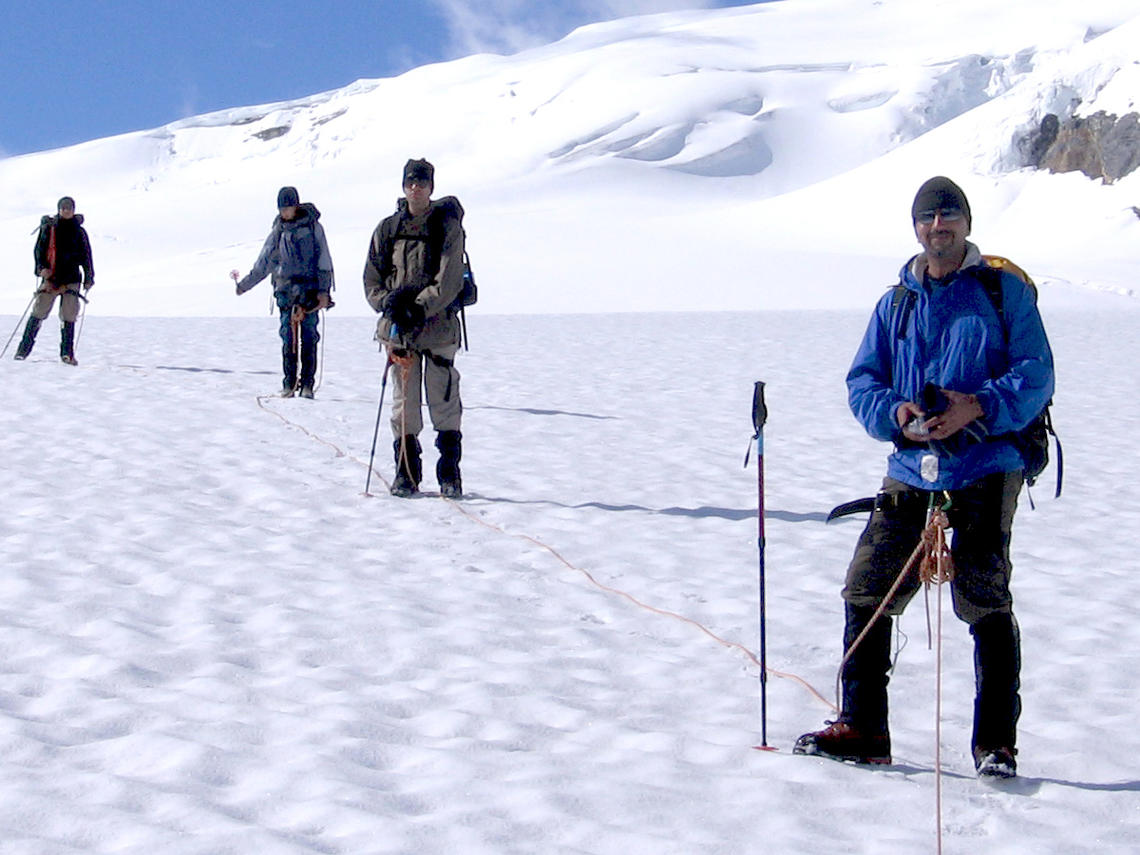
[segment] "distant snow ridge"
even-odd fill
[[[27,235],[62,194],[73,195],[88,215],[100,270],[99,313],[184,315],[264,313],[263,301],[234,298],[225,273],[252,263],[271,220],[277,187],[290,183],[321,207],[341,286],[357,278],[362,247],[399,192],[399,171],[407,157],[429,156],[439,167],[440,189],[464,198],[469,233],[489,282],[481,312],[591,312],[864,306],[882,284],[882,270],[911,248],[910,235],[890,224],[931,169],[963,180],[991,245],[1062,280],[1111,289],[1132,288],[1137,244],[1135,120],[1140,78],[1140,15],[1135,0],[960,1],[933,10],[912,0],[786,0],[753,6],[642,16],[583,27],[556,43],[510,56],[477,55],[294,100],[229,109],[56,151],[0,160],[0,287],[5,309],[18,315],[28,299]],[[821,241],[817,212],[837,202],[849,215]],[[372,311],[352,287],[338,291],[338,316]],[[1109,157],[1083,157],[1102,143],[1111,116]],[[1114,184],[1048,172],[1071,166]]]
[[[393,79],[368,81],[296,101],[221,112],[173,123],[151,135],[168,143],[173,165],[214,157],[249,159],[282,156],[302,167],[346,157],[349,146],[364,146],[378,154],[405,141],[392,127],[392,115],[415,117],[420,137],[433,140],[435,150],[461,150],[481,174],[506,162],[538,168],[577,169],[612,158],[697,176],[724,178],[754,176],[776,167],[762,192],[779,193],[834,176],[884,154],[1010,91],[1038,69],[1043,59],[1072,46],[1039,47],[1029,29],[1004,40],[1010,53],[962,51],[969,41],[953,31],[930,47],[907,30],[902,38],[914,42],[900,50],[893,31],[906,29],[907,17],[885,18],[877,7],[895,4],[827,1],[705,13],[649,16],[584,27],[557,44],[507,57],[484,56],[418,69]],[[850,13],[853,6],[865,7],[866,17],[855,17],[828,41],[812,15]]]

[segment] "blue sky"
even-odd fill
[[[290,99],[344,86],[356,79],[392,76],[419,65],[483,51],[508,53],[558,39],[579,25],[628,15],[673,10],[747,5],[755,0],[351,0],[276,0],[169,2],[165,0],[0,0],[0,81],[0,157],[48,149],[115,134],[156,127],[185,117],[219,109]]]

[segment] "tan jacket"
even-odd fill
[[[419,217],[412,217],[407,213],[405,201],[401,200],[397,212],[384,220],[374,230],[363,274],[365,297],[373,309],[382,313],[377,325],[376,340],[420,351],[460,345],[460,327],[455,309],[450,308],[463,288],[463,270],[464,236],[461,220],[462,208],[453,196],[431,202],[430,210]],[[393,334],[391,320],[384,315],[393,294],[406,286],[418,290],[416,300],[424,309],[426,321],[422,329],[410,338],[403,332]]]

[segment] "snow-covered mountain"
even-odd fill
[[[64,192],[76,196],[94,240],[98,277],[74,368],[58,362],[56,329],[44,330],[29,361],[0,360],[6,403],[0,414],[9,484],[0,495],[0,848],[3,855],[257,853],[261,855],[717,855],[946,852],[997,855],[1116,855],[1137,850],[1136,607],[1137,503],[1105,490],[1140,466],[1113,438],[1140,428],[1137,364],[1138,177],[1105,182],[1023,168],[1026,139],[1045,118],[1135,111],[1140,3],[1120,0],[918,3],[913,0],[786,0],[750,8],[638,18],[581,29],[557,44],[511,57],[478,56],[291,102],[223,111],[151,130],[0,162],[0,307],[11,329],[31,293],[31,230]],[[941,588],[913,603],[897,626],[891,717],[894,764],[872,770],[791,755],[794,738],[829,718],[844,617],[840,589],[862,519],[824,523],[832,505],[876,490],[888,450],[850,419],[843,379],[874,299],[915,246],[907,212],[917,183],[937,171],[955,176],[971,195],[978,243],[1012,256],[1038,277],[1059,376],[1053,413],[1065,448],[1064,496],[1048,499],[1059,454],[1013,527],[1014,584],[1024,657],[1018,779],[993,786],[975,779],[969,745],[974,684],[970,637]],[[358,284],[368,233],[396,198],[403,160],[424,154],[437,162],[438,192],[461,195],[482,294],[463,361],[465,502],[393,499],[383,364]],[[226,272],[252,263],[286,182],[322,208],[340,279],[339,305],[326,322],[317,400],[279,399],[277,317],[266,317],[267,286],[238,300]],[[768,383],[767,452],[742,467],[755,379]],[[759,683],[758,571],[765,573],[768,681]],[[767,521],[757,568],[758,475]],[[707,308],[774,311],[649,312]]]
[[[1125,0],[993,4],[980,0],[931,7],[902,0],[787,0],[750,7],[644,16],[581,28],[558,43],[507,57],[480,55],[293,101],[210,113],[155,129],[0,161],[0,311],[19,313],[33,284],[29,233],[65,192],[78,198],[94,243],[100,314],[251,314],[266,311],[263,300],[234,298],[227,271],[249,268],[272,219],[277,187],[293,183],[321,209],[340,281],[339,312],[368,314],[358,284],[368,235],[398,196],[401,165],[408,156],[426,156],[437,165],[437,194],[459,194],[468,210],[469,243],[481,283],[481,312],[538,312],[866,306],[914,246],[906,213],[915,187],[932,173],[951,174],[966,188],[975,211],[975,237],[985,249],[1013,256],[1040,279],[1129,294],[1140,251],[1136,174],[1108,185],[1076,173],[1059,175],[1023,168],[1025,140],[1047,114],[1133,113],[1140,75],[1140,8]]]

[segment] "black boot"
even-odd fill
[[[64,321],[61,325],[61,335],[60,354],[62,362],[69,365],[77,365],[77,361],[74,354],[74,344],[75,322],[70,322]]]
[[[297,364],[296,353],[290,350],[287,344],[282,353],[282,358],[283,378],[281,396],[289,398],[293,397],[297,390]]]
[[[317,365],[317,343],[315,330],[311,337],[307,337],[304,329],[301,329],[301,365],[299,382],[301,398],[314,398],[314,390]]]
[[[802,735],[794,746],[793,753],[820,755],[836,759],[861,763],[888,764],[892,761],[888,722],[887,684],[889,680],[891,617],[884,613],[875,622],[842,667],[842,709],[839,719],[823,730]],[[847,603],[844,637],[844,652],[849,651],[874,614],[875,607],[858,607]]]
[[[456,499],[462,498],[462,484],[459,464],[462,454],[462,435],[459,430],[447,430],[438,432],[435,444],[440,453],[436,470],[437,478],[442,495],[447,498]]]
[[[884,734],[888,732],[888,706],[887,685],[889,680],[890,656],[891,617],[885,613],[879,617],[848,659],[842,671],[843,719],[852,723],[861,731],[872,734]],[[844,637],[844,652],[848,651],[868,624],[875,611],[874,607],[853,606],[847,603]]]
[[[18,346],[14,359],[23,361],[29,355],[33,348],[42,320],[33,316],[29,316],[22,338]]]
[[[1003,752],[1007,758],[1007,770],[997,773],[1004,777],[1010,777],[1015,773],[1016,765],[1012,758],[1016,753],[1016,727],[1021,711],[1020,690],[1020,637],[1016,621],[1012,613],[996,613],[989,615],[970,627],[975,643],[976,693],[972,746],[976,762],[980,771],[983,759],[996,752]]]
[[[421,445],[415,435],[408,435],[401,439],[394,440],[394,455],[396,466],[396,473],[391,489],[392,495],[404,498],[411,497],[417,493],[419,484],[422,479]]]

